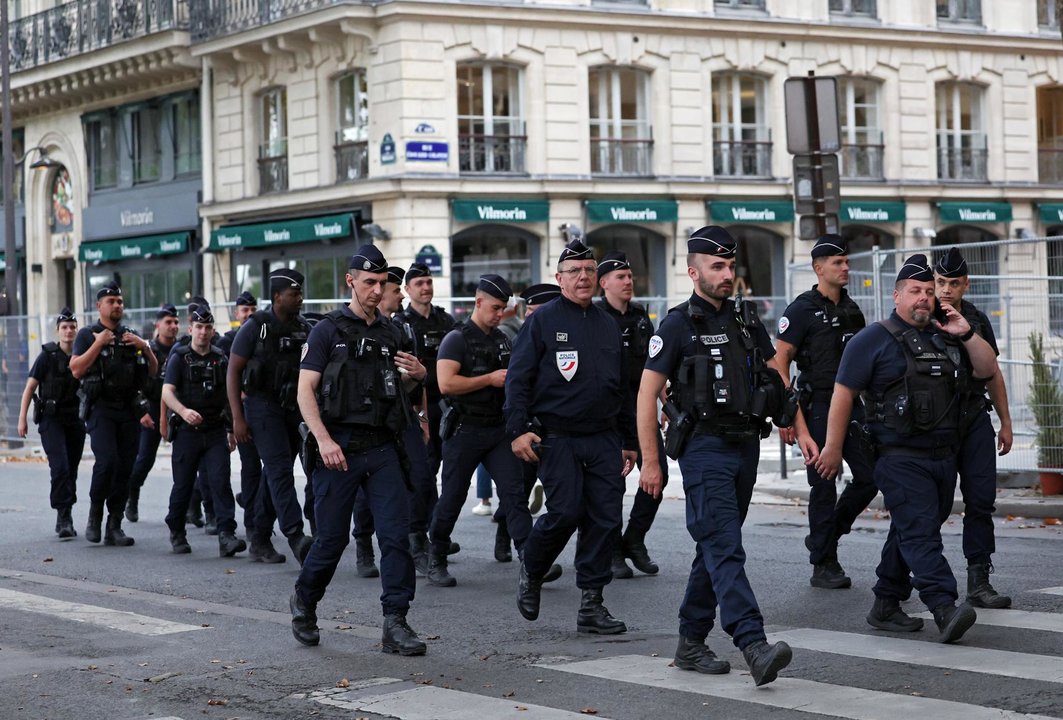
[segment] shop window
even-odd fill
[[[665,239],[662,235],[639,226],[631,225],[607,225],[588,234],[588,244],[594,251],[596,259],[600,260],[607,251],[614,249],[624,252],[632,269],[634,288],[634,296],[638,298],[650,298],[664,296],[666,292],[665,277],[665,265],[671,261],[665,258]]]
[[[305,279],[303,288],[304,304],[304,311],[320,311],[327,312],[335,308],[337,300],[349,299],[350,293],[345,284],[346,262],[347,256],[336,257],[334,253],[317,257],[271,261],[268,266],[269,272],[282,268],[294,269],[303,274]]]
[[[876,227],[851,224],[847,224],[842,227],[841,234],[848,242],[850,262],[850,278],[847,292],[864,310],[869,317],[874,307],[874,293],[876,286],[883,296],[883,307],[892,307],[893,282],[876,283],[876,277],[890,278],[895,276],[897,259],[902,259],[896,253],[886,252],[879,256],[880,263],[878,275],[875,271],[874,260],[871,252],[876,245],[883,251],[893,250],[896,246],[895,236]]]
[[[118,115],[112,111],[87,117],[85,123],[85,130],[87,139],[89,172],[92,182],[92,190],[97,190],[116,187],[118,183]]]
[[[986,181],[988,152],[986,135],[984,130],[983,89],[979,86],[967,83],[946,82],[938,84],[936,92],[937,110],[936,114],[938,169],[938,179],[948,181]]]
[[[262,93],[259,98],[260,124],[260,140],[258,157],[259,175],[259,190],[261,194],[285,191],[288,187],[287,105],[286,88],[275,88]]]
[[[200,174],[202,165],[200,102],[198,92],[177,98],[168,106],[172,131],[174,172],[178,176]]]
[[[1055,226],[1047,229],[1046,233],[1049,238],[1056,238],[1047,240],[1047,258],[1049,322],[1051,335],[1063,336],[1063,239],[1059,239],[1063,234],[1063,226]]]
[[[879,115],[879,82],[864,78],[840,78],[838,83],[840,120],[842,127],[842,146],[840,154],[841,176],[847,179],[880,179],[884,178],[883,165],[884,147]]]
[[[160,115],[157,107],[144,105],[127,111],[130,133],[130,152],[133,163],[133,175],[134,183],[154,182],[160,180]]]
[[[369,110],[366,71],[360,69],[337,78],[335,88],[337,103],[337,128],[334,148],[337,177],[337,182],[342,182],[367,178],[369,173],[368,166],[368,157]]]
[[[591,152],[591,174],[613,176],[648,176],[652,174],[652,152],[653,144],[649,105],[649,73],[633,68],[599,67],[589,71],[589,100]]]
[[[868,17],[873,18],[877,16],[876,0],[830,0],[829,5],[829,10],[832,15],[863,17]]]
[[[766,80],[757,76],[734,73],[721,73],[713,78],[712,90],[713,146],[713,173],[718,176],[753,177],[767,178],[771,176],[771,162],[772,146],[770,130],[766,121]]]
[[[525,156],[527,138],[523,114],[521,71],[518,67],[498,64],[468,63],[457,66],[459,142],[459,168],[462,173],[522,173],[526,171]]]
[[[497,273],[507,280],[516,294],[540,279],[533,272],[539,262],[539,238],[528,231],[513,226],[499,225],[476,225],[453,236],[451,243],[451,298],[473,298],[481,275],[488,273]],[[466,315],[472,308],[471,302],[454,303],[453,310],[456,317]]]
[[[937,16],[939,21],[954,23],[977,24],[982,23],[981,0],[937,0]]]
[[[737,241],[735,293],[741,292],[745,298],[756,302],[762,320],[767,328],[774,328],[779,314],[784,310],[788,302],[784,295],[785,284],[783,250],[784,242],[781,235],[760,227],[748,225],[734,225],[727,228]]]

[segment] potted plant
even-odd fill
[[[1063,467],[1063,391],[1045,357],[1043,335],[1035,331],[1029,335],[1030,355],[1033,365],[1028,403],[1033,413],[1037,428],[1038,467],[1042,469],[1040,473],[1042,493],[1046,495],[1063,493],[1063,475],[1059,472]]]

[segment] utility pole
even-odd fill
[[[18,290],[20,274],[16,255],[15,220],[15,199],[13,191],[15,162],[10,97],[9,0],[0,0],[0,92],[2,107],[2,136],[0,142],[3,151],[2,164],[2,186],[4,215],[5,281],[7,300],[7,315],[20,315],[19,294]],[[17,355],[7,354],[8,359],[13,360]]]

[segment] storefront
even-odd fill
[[[668,253],[668,240],[675,237],[678,217],[678,202],[674,200],[625,199],[621,200],[585,200],[585,217],[588,228],[587,241],[597,259],[613,248],[624,252],[632,269],[635,296],[642,298],[667,296],[667,276],[675,253]]]
[[[1010,203],[971,201],[967,202],[937,202],[939,225],[931,244],[942,251],[934,251],[933,263],[942,252],[953,246],[959,246],[968,264],[971,276],[984,276],[972,279],[968,298],[990,316],[999,309],[999,300],[1000,247],[994,242],[1008,236],[1007,228],[1012,220],[1012,208]],[[992,243],[986,246],[978,243]]]
[[[749,200],[708,200],[710,222],[726,227],[738,242],[735,290],[747,296],[768,297],[786,295],[785,263],[785,237],[778,232],[761,226],[766,225],[782,228],[791,227],[795,216],[792,200],[774,200],[753,199]]]
[[[550,224],[550,201],[538,199],[451,199],[451,217],[454,223],[468,226],[451,235],[451,298],[467,298],[473,296],[480,276],[486,273],[496,273],[506,278],[516,294],[541,280],[541,246],[543,237],[533,231],[547,232]]]
[[[847,241],[850,255],[867,254],[876,246],[882,250],[891,250],[896,247],[897,237],[903,235],[903,227],[906,220],[906,203],[902,201],[866,200],[842,200],[839,218],[841,234]],[[870,256],[850,260],[850,272],[859,276],[858,280],[867,279],[874,273]],[[892,275],[895,271],[895,254],[886,254],[883,259],[882,273]],[[852,278],[849,287],[854,287]]]

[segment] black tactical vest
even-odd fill
[[[425,385],[430,401],[438,402],[441,396],[439,391],[436,370],[436,361],[439,347],[446,334],[455,327],[453,320],[442,308],[432,306],[428,317],[423,316],[409,306],[396,317],[411,326],[416,336],[417,356],[427,370]]]
[[[77,391],[80,383],[72,374],[69,369],[70,356],[63,352],[57,343],[50,342],[43,345],[42,349],[46,356],[46,371],[45,378],[39,383],[39,398],[46,408],[54,408],[53,413],[76,414],[78,404]]]
[[[345,315],[341,309],[325,315],[338,327],[345,349],[327,363],[318,388],[318,400],[322,418],[327,427],[356,425],[387,429],[397,433],[405,428],[405,412],[402,405],[406,400],[399,375],[394,364],[395,355],[400,346],[400,333],[395,325],[387,321],[379,321],[370,326],[355,321]]]
[[[492,328],[488,337],[469,320],[459,325],[456,330],[461,333],[465,342],[465,353],[461,363],[460,375],[467,377],[479,377],[508,367],[511,351],[509,340],[501,330]],[[504,388],[485,387],[470,393],[447,397],[456,409],[462,422],[478,425],[496,425],[503,422]]]
[[[158,338],[156,337],[150,341],[150,346],[158,361],[158,372],[155,376],[148,379],[145,392],[147,399],[157,407],[161,401],[161,394],[166,364],[169,354],[175,346],[167,346],[158,342]]]
[[[264,397],[289,410],[297,409],[297,386],[301,353],[311,328],[305,319],[300,315],[287,322],[282,322],[271,312],[259,311],[252,316],[260,326],[258,337],[251,357],[247,360],[242,379],[242,390],[249,395]]]
[[[840,301],[836,306],[814,288],[798,296],[808,300],[817,310],[795,359],[799,371],[798,386],[807,387],[814,391],[832,393],[845,344],[859,331],[865,327],[865,319],[859,307],[843,289]]]
[[[624,380],[624,387],[637,393],[647,356],[649,340],[654,332],[653,326],[644,307],[636,303],[629,303],[628,312],[621,315],[603,299],[602,306],[617,322],[621,330],[623,343],[622,347],[627,359],[627,376]]]
[[[130,330],[125,327],[118,327],[114,332],[116,339],[113,343],[104,347],[88,372],[85,378],[93,378],[89,384],[98,383],[98,390],[96,396],[99,402],[114,406],[130,406],[138,394],[146,388],[149,376],[149,367],[148,362],[142,351],[133,345],[122,343],[119,338]],[[101,332],[105,327],[99,323],[93,327],[93,332]]]
[[[176,348],[172,351],[179,359],[183,379],[179,398],[183,404],[203,416],[205,428],[220,425],[228,405],[226,387],[227,362],[223,352],[217,347],[212,345],[205,356],[193,351],[190,345],[184,345]]]

